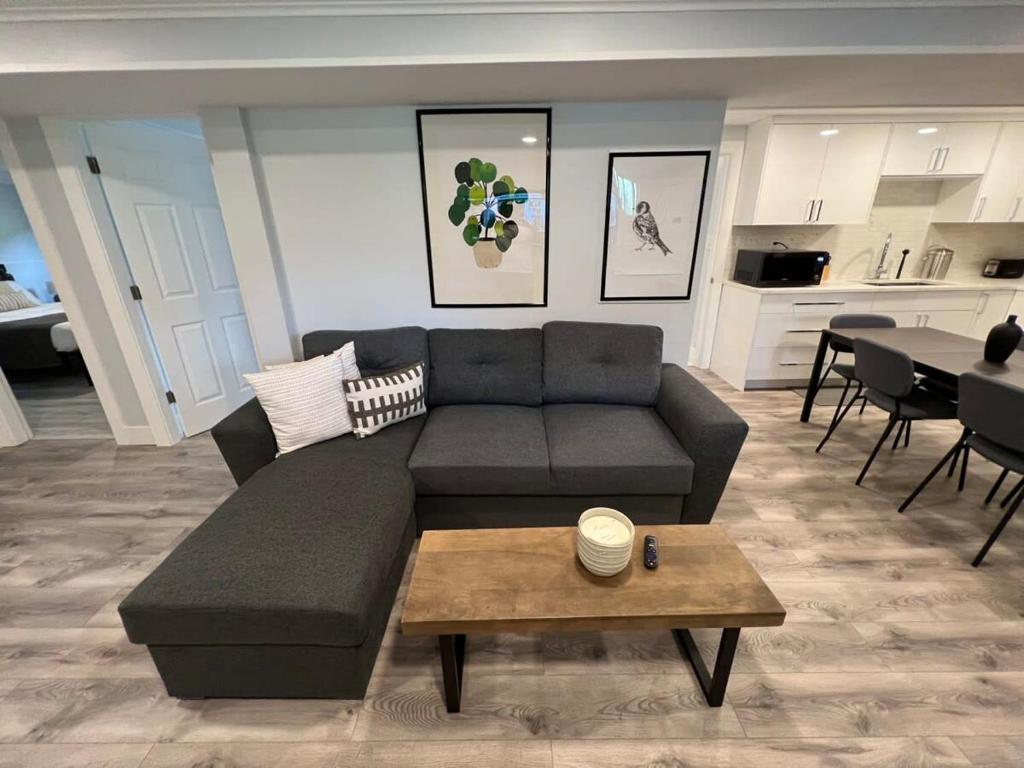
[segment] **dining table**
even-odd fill
[[[1018,348],[1005,363],[991,363],[984,359],[984,341],[974,338],[929,327],[897,327],[893,328],[823,328],[809,378],[800,418],[801,423],[809,420],[816,396],[822,382],[822,371],[830,340],[834,338],[851,343],[856,338],[868,339],[906,353],[913,362],[916,372],[955,387],[960,375],[967,372],[975,372],[994,377],[1024,388],[1024,353]]]

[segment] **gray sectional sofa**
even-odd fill
[[[304,357],[317,357],[353,340],[361,372],[372,376],[422,359],[427,365],[427,415],[403,422],[360,441],[350,434],[275,458],[276,444],[267,417],[254,399],[213,428],[213,435],[239,487],[120,604],[120,614],[131,642],[147,644],[170,695],[181,697],[318,697],[363,698],[415,534],[425,529],[573,525],[584,508],[614,505],[640,524],[709,523],[748,429],[744,421],[681,367],[661,364],[662,331],[651,326],[550,322],[541,329],[459,330],[411,327],[365,331],[318,331],[303,336]]]

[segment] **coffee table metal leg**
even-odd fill
[[[459,713],[461,706],[461,696],[465,651],[466,635],[440,635],[439,640],[446,704],[448,713]]]
[[[709,706],[720,707],[723,702],[730,672],[737,646],[740,632],[740,628],[725,628],[723,630],[713,673],[709,673],[690,631],[686,629],[674,629],[673,633],[684,655],[690,662],[698,679],[700,686]]]

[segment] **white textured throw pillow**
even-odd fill
[[[245,374],[270,422],[278,445],[279,455],[353,431],[343,387],[346,369],[349,375],[360,376],[355,361],[353,344],[349,343],[334,353],[309,360],[276,367],[260,373]]]
[[[426,409],[424,397],[424,364],[419,362],[414,365],[384,374],[345,382],[344,386],[350,411],[353,431],[358,439],[372,435],[385,427],[425,413]]]
[[[340,358],[342,366],[342,380],[352,380],[361,378],[361,374],[357,364],[354,342],[349,342],[330,354]],[[310,361],[307,360],[278,364],[267,365],[265,370],[277,370],[289,367],[302,365],[302,364]]]

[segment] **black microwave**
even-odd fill
[[[830,255],[827,251],[790,249],[780,250],[759,250],[739,249],[737,255],[733,278],[736,282],[759,287],[811,286],[820,284],[825,266],[830,262]]]

